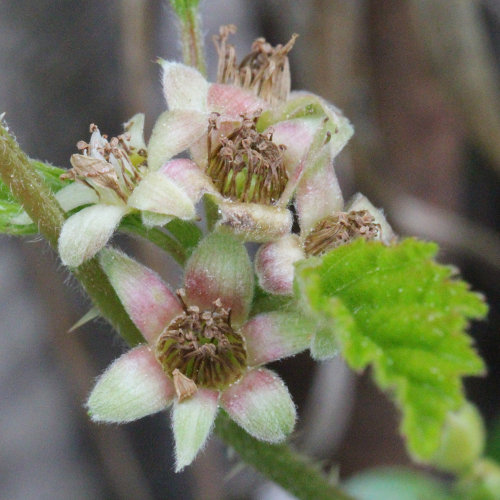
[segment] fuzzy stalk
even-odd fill
[[[220,412],[216,422],[215,431],[222,440],[236,451],[244,462],[251,465],[266,477],[273,481],[298,498],[304,500],[354,500],[352,497],[343,492],[329,481],[321,471],[309,459],[294,452],[285,444],[273,445],[259,441],[252,437],[231,420],[225,412]]]
[[[201,19],[199,13],[199,0],[170,0],[172,6],[179,20],[183,54],[183,58],[185,63],[198,69],[204,75],[206,75],[206,67],[204,55],[204,49],[203,38],[201,30]]]
[[[51,191],[32,166],[29,159],[6,128],[0,123],[0,177],[9,188],[14,196],[23,206],[28,215],[38,226],[40,232],[45,238],[53,249],[57,251],[57,244],[61,228],[65,219],[65,215]],[[143,341],[142,335],[129,318],[104,273],[96,260],[92,259],[76,269],[74,273],[101,313],[129,344],[136,344]]]

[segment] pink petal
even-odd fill
[[[175,159],[166,163],[159,171],[172,181],[187,194],[193,203],[197,203],[203,194],[208,193],[216,194],[215,188],[210,180],[193,161],[186,159]]]
[[[290,356],[309,348],[314,326],[301,315],[282,312],[271,312],[255,316],[245,323],[240,331],[246,340],[247,358],[249,366],[255,366],[267,363]]]
[[[112,285],[130,317],[149,343],[153,344],[157,338],[174,317],[182,313],[182,308],[177,298],[169,289],[155,272],[127,256],[123,253],[113,249],[107,248],[100,253],[100,262]]]
[[[190,258],[186,265],[185,278],[185,286],[187,302],[196,305],[202,309],[211,309],[215,300],[220,299],[225,307],[231,308],[231,318],[234,325],[239,325],[245,320],[248,314],[253,296],[254,278],[252,266],[246,250],[242,243],[230,235],[212,233],[202,241]]]
[[[228,115],[238,117],[242,114],[246,114],[251,115],[259,110],[263,110],[268,107],[267,103],[251,93],[236,86],[221,84],[211,84],[208,93],[208,107],[210,111],[221,113],[223,115]]]
[[[250,434],[260,440],[271,442],[282,442],[293,429],[296,417],[295,408],[285,384],[277,375],[267,369],[256,369],[248,372],[240,381],[229,388],[222,394],[220,402],[222,407],[226,410],[230,417]]]
[[[259,281],[260,286],[266,291],[275,294],[291,294],[293,291],[294,267],[294,263],[305,258],[298,236],[290,234],[276,241],[262,245],[257,252],[255,259],[255,268]]]
[[[315,130],[318,128],[319,120],[302,119],[298,119],[283,121],[271,126],[269,130],[273,130],[273,142],[278,145],[282,144],[286,146],[284,153],[284,161],[289,176],[293,176],[293,173],[299,164],[304,158],[313,140]]]
[[[87,406],[93,420],[105,422],[129,422],[164,409],[173,400],[175,393],[173,384],[163,371],[150,349],[145,346],[139,346],[129,351],[116,360],[99,378],[87,402]]]
[[[341,190],[334,169],[329,152],[326,148],[315,160],[315,164],[310,167],[301,180],[297,188],[296,195],[296,206],[299,219],[301,234],[304,238],[319,221],[337,211],[342,210],[344,204]]]

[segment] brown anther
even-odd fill
[[[185,293],[182,289],[176,292],[183,303],[184,312],[173,319],[158,338],[155,349],[156,357],[166,373],[173,377],[176,370],[192,381],[199,387],[218,389],[224,387],[238,380],[246,366],[246,355],[243,337],[231,327],[230,316],[230,311],[222,307],[222,300],[214,300],[213,309],[200,311],[197,306],[186,305],[183,300]]]
[[[374,239],[379,237],[381,229],[380,224],[376,223],[374,218],[367,210],[362,211],[342,212],[337,212],[319,221],[309,234],[304,243],[304,248],[307,255],[317,256],[322,254],[339,246],[350,242],[358,237],[363,237],[368,240]]]
[[[208,148],[208,164],[206,172],[211,178],[217,188],[222,195],[233,200],[251,203],[272,204],[278,200],[283,192],[288,181],[288,176],[283,160],[283,152],[286,147],[272,142],[272,133],[260,134],[256,129],[256,116],[248,117],[243,116],[241,124],[227,137],[220,137],[216,140],[211,139],[216,130],[213,123],[209,123],[207,144]],[[214,149],[211,144],[218,144]]]
[[[287,44],[274,47],[262,38],[255,39],[250,52],[238,65],[234,46],[227,42],[228,37],[236,32],[235,25],[221,26],[218,36],[214,36],[213,40],[219,57],[217,79],[218,83],[227,83],[240,86],[251,91],[263,99],[272,104],[286,101],[290,92],[291,82],[288,58],[288,54],[292,48],[298,35],[294,34]]]
[[[195,383],[190,379],[184,375],[176,368],[172,373],[174,388],[179,401],[180,402],[194,395],[197,391],[197,387]]]

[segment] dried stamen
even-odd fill
[[[272,140],[272,131],[265,134],[257,132],[256,127],[257,117],[249,118],[243,116],[242,124],[227,137],[220,137],[214,149],[212,136],[215,136],[218,129],[218,116],[215,112],[209,120],[208,141],[208,163],[207,172],[222,195],[236,201],[252,203],[272,204],[277,201],[285,189],[288,179],[287,173],[283,161],[283,153],[285,146],[275,144]]]
[[[61,175],[61,180],[69,179],[78,181],[94,189],[100,197],[106,196],[106,191],[113,191],[119,199],[126,203],[128,198],[142,177],[143,167],[131,161],[131,155],[144,160],[138,153],[134,153],[129,145],[130,135],[124,134],[111,138],[108,142],[107,135],[101,135],[98,128],[95,124],[90,124],[90,130],[92,136],[89,144],[82,140],[77,142],[77,147],[81,154],[74,154],[71,158],[72,169]]]
[[[252,45],[251,51],[238,65],[234,46],[227,43],[228,35],[236,33],[235,25],[229,25],[220,27],[219,35],[214,37],[214,41],[219,57],[217,80],[220,83],[227,83],[240,86],[251,91],[258,96],[272,104],[286,101],[290,93],[291,83],[288,55],[292,48],[298,35],[294,34],[287,44],[274,47],[263,38],[256,39]]]
[[[376,238],[380,234],[381,228],[379,224],[374,222],[374,217],[366,210],[361,211],[343,212],[337,212],[321,220],[316,225],[307,237],[304,246],[307,255],[312,256],[320,255],[339,246],[347,243],[358,237],[363,237],[368,240]]]
[[[224,308],[219,300],[215,301],[211,310],[200,311],[196,306],[187,306],[183,301],[184,291],[180,290],[177,295],[184,305],[184,312],[171,322],[157,340],[155,351],[156,356],[166,373],[171,376],[180,388],[193,387],[220,389],[226,387],[240,378],[246,366],[246,354],[243,337],[231,328],[230,310]],[[191,381],[193,385],[186,384],[186,377]]]

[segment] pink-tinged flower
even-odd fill
[[[194,125],[185,127],[187,140],[192,157],[198,168],[187,175],[181,172],[171,172],[171,178],[188,189],[192,182],[204,187],[196,191],[198,198],[207,193],[217,205],[219,217],[217,230],[239,234],[243,239],[260,242],[271,241],[290,233],[292,218],[287,207],[301,178],[314,162],[316,151],[327,141],[332,155],[336,155],[344,146],[352,134],[352,128],[347,120],[340,112],[318,97],[307,93],[290,93],[290,76],[287,55],[294,43],[295,36],[284,46],[273,47],[260,38],[254,42],[251,53],[238,64],[234,49],[227,41],[228,35],[234,31],[233,27],[223,27],[216,43],[219,56],[217,83],[210,83],[195,69],[176,62],[162,61],[164,92],[169,110],[162,114],[154,128],[148,147],[149,163],[155,169],[165,162],[169,139],[179,120],[186,124],[191,118]],[[200,134],[200,123],[205,125]]]
[[[165,174],[165,169],[174,168],[187,170],[195,165],[190,160],[182,159],[168,161],[161,169],[154,170],[146,164],[147,154],[143,136],[144,115],[135,115],[125,126],[125,134],[109,140],[103,136],[95,125],[91,126],[91,137],[88,144],[81,140],[77,145],[82,153],[71,156],[72,169],[61,177],[77,181],[60,190],[56,197],[65,211],[85,205],[89,205],[68,218],[62,228],[59,240],[59,253],[64,264],[74,268],[96,254],[108,241],[123,217],[129,213],[140,212],[145,225],[164,225],[173,218],[192,219],[195,215],[195,207],[187,193],[169,176]],[[185,144],[181,141],[180,145],[171,139],[166,160],[185,149]]]
[[[100,254],[101,264],[128,313],[148,341],[121,356],[99,378],[86,404],[93,420],[104,422],[128,422],[162,410],[173,404],[172,423],[176,446],[176,470],[180,470],[192,462],[210,434],[218,407],[222,407],[230,417],[255,438],[270,442],[281,442],[293,429],[296,417],[295,408],[286,386],[274,372],[262,367],[265,363],[292,355],[308,347],[310,340],[310,326],[298,315],[281,312],[270,312],[248,318],[254,288],[252,267],[244,246],[230,235],[212,233],[199,246],[188,261],[185,272],[185,288],[173,294],[154,272],[116,250],[104,249]]]
[[[345,205],[334,169],[331,154],[326,146],[316,156],[313,167],[305,173],[297,189],[295,203],[300,229],[300,234],[290,234],[279,240],[262,245],[256,255],[255,266],[260,286],[269,293],[286,295],[293,293],[294,266],[295,262],[314,256],[318,256],[358,237],[379,240],[388,244],[396,237],[382,211],[374,207],[364,195],[358,193]]]

